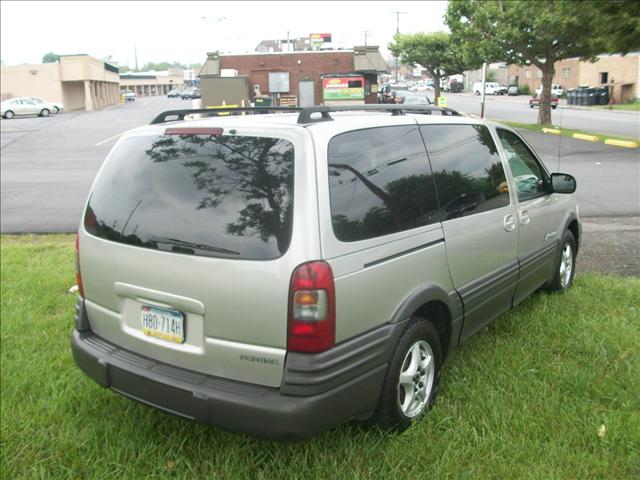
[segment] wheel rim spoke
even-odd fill
[[[420,340],[412,345],[407,351],[402,366],[398,380],[398,404],[403,414],[410,418],[415,417],[421,414],[427,406],[433,384],[435,368],[433,360],[433,353],[430,346],[426,341]]]

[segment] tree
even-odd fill
[[[539,124],[551,124],[551,86],[556,62],[563,59],[577,57],[589,61],[595,61],[598,54],[605,52],[625,52],[640,47],[640,33],[637,26],[637,3],[622,1],[612,2],[616,7],[607,6],[607,2],[557,0],[550,2],[487,0],[451,0],[444,18],[453,35],[462,45],[462,50],[468,55],[479,57],[486,61],[504,61],[521,65],[532,64],[542,70],[542,90],[538,120]],[[636,34],[630,38],[624,35],[630,31]]]
[[[61,55],[56,54],[52,52],[50,52],[43,55],[42,59],[42,63],[54,63],[58,61],[60,56]]]
[[[427,70],[434,80],[435,96],[436,104],[440,95],[440,80],[447,76],[460,73],[467,69],[476,68],[480,65],[475,61],[470,61],[463,56],[461,51],[452,43],[450,34],[445,32],[435,32],[433,33],[399,34],[394,35],[394,43],[389,44],[388,48],[394,55],[399,57],[402,62],[414,66],[418,64]]]

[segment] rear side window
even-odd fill
[[[339,240],[347,242],[372,238],[422,226],[439,221],[435,190],[423,142],[417,126],[398,126],[359,130],[338,135],[331,140],[328,149],[328,165],[331,211],[334,233]]]
[[[478,125],[430,125],[421,127],[433,170],[442,212],[442,220],[444,221],[507,206],[510,202],[507,183],[504,170],[495,144],[487,127]]]
[[[164,135],[128,138],[115,150],[99,176],[85,212],[84,225],[87,232],[102,238],[126,244],[178,253],[204,256],[262,260],[277,258],[288,250],[292,229],[294,147],[289,141],[277,138],[199,135]]]

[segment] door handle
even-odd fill
[[[522,226],[527,225],[530,223],[530,218],[526,209],[522,209],[524,210],[520,210],[519,214],[520,216],[520,223]]]
[[[506,231],[509,232],[514,230],[516,226],[515,216],[513,214],[509,214],[504,217],[503,224]]]

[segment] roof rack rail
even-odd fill
[[[222,107],[199,109],[185,109],[165,111],[152,120],[151,125],[161,124],[167,122],[184,120],[185,116],[193,114],[203,114],[218,115],[223,112],[236,114],[244,112],[255,113],[284,112],[299,112],[297,124],[308,124],[328,121],[332,121],[331,112],[352,111],[389,111],[393,116],[402,115],[406,113],[430,114],[437,112],[444,116],[462,116],[458,111],[445,107],[397,104],[393,105],[381,104],[363,104],[361,105],[294,107]],[[313,114],[320,114],[319,118]]]
[[[217,107],[213,108],[187,109],[171,110],[163,112],[153,119],[150,123],[150,125],[161,124],[167,122],[184,120],[185,116],[195,114],[204,114],[217,115],[221,112],[229,112],[233,113],[248,112],[258,113],[281,112],[297,112],[301,110],[301,107],[227,107]]]
[[[410,113],[431,114],[438,111],[441,115],[456,116],[462,116],[459,112],[450,108],[433,106],[395,104],[391,105],[387,104],[363,104],[359,105],[351,105],[339,106],[335,105],[327,106],[315,106],[302,108],[298,118],[298,123],[301,124],[313,123],[333,120],[329,114],[330,112],[351,111],[390,111],[393,116],[400,115],[404,115],[405,112]],[[311,117],[315,113],[320,113],[322,117]]]

